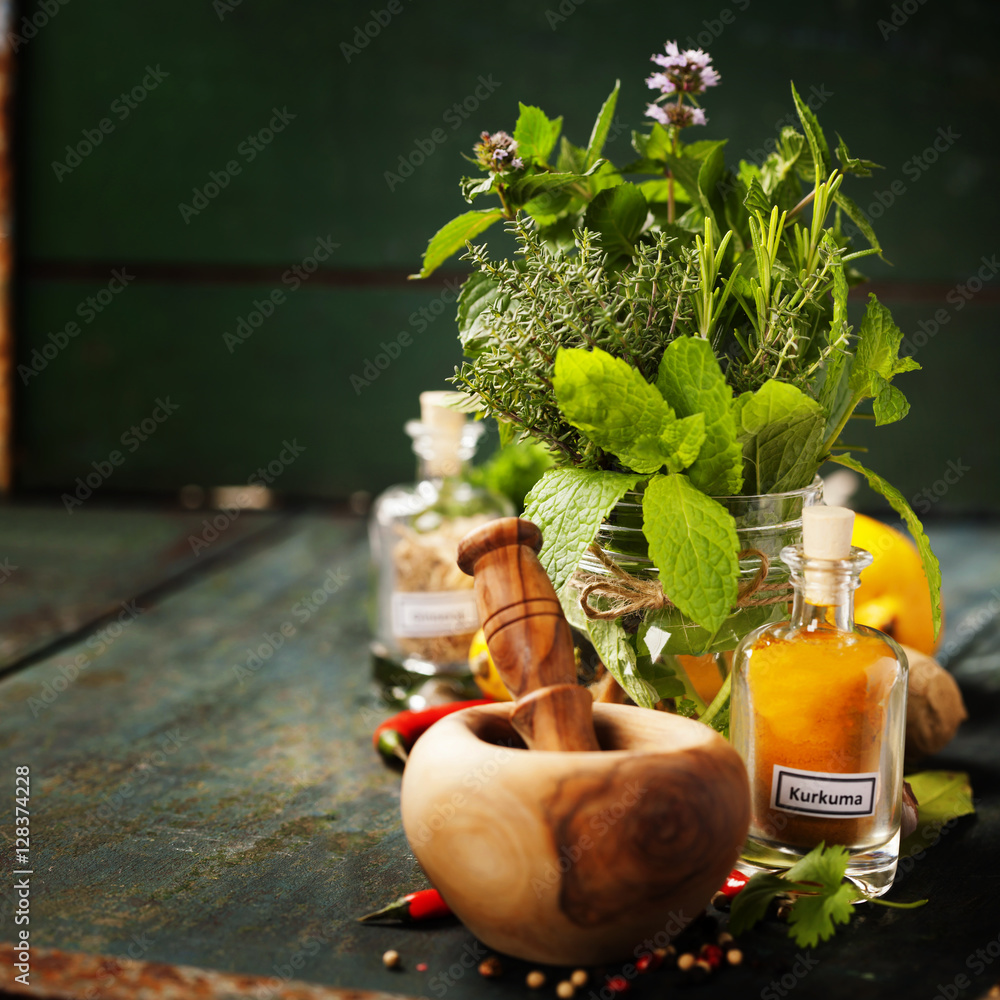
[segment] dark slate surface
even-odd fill
[[[503,979],[485,982],[471,968],[478,946],[462,927],[450,923],[416,930],[359,926],[353,917],[424,883],[402,835],[398,817],[399,772],[381,763],[370,749],[370,729],[385,714],[373,689],[366,649],[366,553],[360,523],[299,515],[289,533],[237,560],[221,561],[164,593],[49,704],[40,695],[84,645],[63,647],[0,682],[0,742],[6,767],[27,762],[33,774],[33,941],[39,945],[124,955],[138,938],[146,958],[265,975],[288,975],[325,984],[388,989],[419,996],[524,996],[524,963],[508,961]],[[969,770],[977,798],[979,816],[962,820],[904,876],[892,899],[932,898],[931,905],[912,913],[859,908],[850,928],[811,952],[795,948],[780,923],[768,923],[745,937],[746,965],[724,971],[694,992],[703,996],[775,996],[802,982],[809,997],[928,996],[966,975],[970,985],[952,996],[978,996],[1000,977],[1000,961],[978,967],[975,953],[1000,935],[1000,739],[996,724],[1000,698],[1000,641],[995,620],[973,633],[971,650],[957,663],[972,718],[953,745],[929,766]],[[981,620],[1000,590],[1000,530],[963,524],[933,533],[944,566],[951,628]],[[636,979],[631,996],[658,997],[680,974],[660,972]],[[388,946],[401,950],[405,971],[387,972],[379,958]],[[256,670],[247,650],[269,643],[277,647]],[[13,937],[9,897],[3,907],[0,939]],[[132,515],[151,532],[160,514]],[[599,979],[577,996],[601,995]],[[39,551],[50,536],[39,529]]]

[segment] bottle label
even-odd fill
[[[819,772],[795,769],[774,764],[772,782],[771,808],[806,815],[832,817],[866,817],[874,814],[878,782],[878,772],[848,774]]]
[[[395,591],[392,595],[392,631],[397,636],[407,638],[449,636],[475,632],[480,627],[474,590],[468,589],[457,591],[425,592],[409,592]]]

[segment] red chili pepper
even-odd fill
[[[727,877],[723,885],[719,891],[723,893],[727,898],[731,899],[740,893],[749,881],[749,876],[734,868]]]
[[[396,920],[406,923],[442,918],[452,915],[450,908],[438,891],[432,888],[409,893],[385,907],[359,918],[359,922],[371,922],[383,920]]]
[[[423,734],[431,725],[447,715],[466,708],[494,703],[492,699],[478,699],[474,700],[448,703],[419,711],[405,710],[382,722],[376,729],[373,735],[373,746],[386,757],[396,756],[405,762],[409,751],[419,736]]]

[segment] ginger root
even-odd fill
[[[958,685],[954,678],[931,657],[908,646],[903,646],[909,662],[909,671],[905,755],[906,761],[913,761],[938,752],[952,740],[961,724],[968,716]]]

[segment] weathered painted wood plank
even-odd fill
[[[62,637],[70,635],[109,613],[129,610],[121,606],[141,593],[212,559],[240,541],[274,525],[280,515],[244,511],[234,516],[217,512],[152,511],[88,506],[73,509],[72,515],[61,505],[0,507],[0,670]],[[210,523],[218,517],[222,530]]]
[[[356,925],[354,917],[424,883],[401,833],[398,816],[398,772],[378,761],[370,746],[371,727],[384,713],[372,688],[366,646],[366,551],[359,524],[302,516],[293,534],[237,564],[222,566],[154,604],[50,703],[31,704],[76,650],[71,647],[0,682],[0,743],[5,761],[32,765],[34,850],[32,940],[43,946],[133,957],[285,979],[465,1000],[489,991],[502,998],[524,996],[525,963],[506,961],[503,979],[485,985],[474,969],[483,949],[458,925],[413,930]],[[745,936],[746,964],[717,974],[699,993],[706,997],[761,995],[770,983],[807,982],[809,997],[919,995],[966,974],[978,996],[1000,975],[1000,966],[986,965],[975,977],[965,960],[995,939],[1000,925],[1000,884],[995,861],[1000,842],[1000,734],[998,728],[1000,656],[992,652],[979,675],[963,679],[972,719],[952,746],[929,765],[970,771],[980,814],[961,821],[902,877],[894,899],[931,898],[930,906],[906,914],[861,907],[850,927],[806,956],[775,923]],[[1000,583],[1000,565],[972,557],[996,543],[997,534],[935,531],[946,574],[949,607]],[[632,996],[657,997],[681,976],[674,971],[636,978]],[[391,946],[402,952],[404,969],[396,973],[383,968],[380,954]],[[0,938],[11,938],[10,909],[3,913]],[[601,995],[600,978],[577,996]]]

